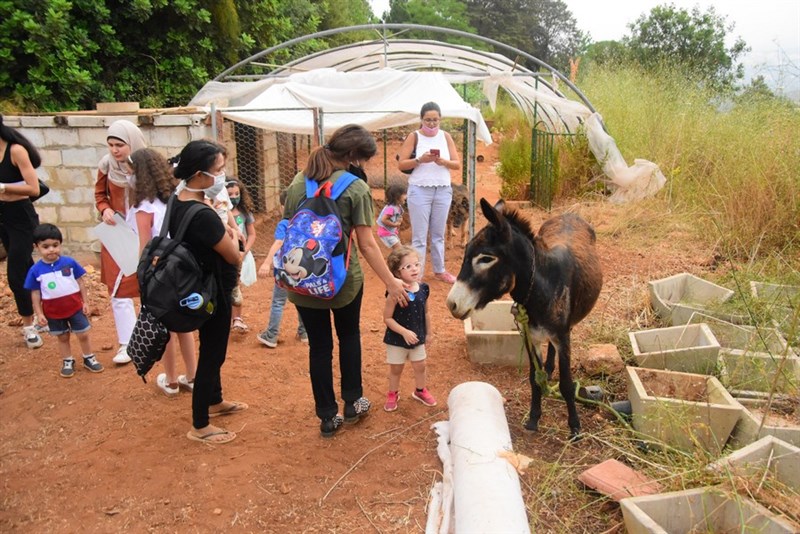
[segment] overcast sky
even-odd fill
[[[800,0],[615,0],[608,2],[593,0],[563,0],[576,19],[579,29],[589,33],[594,41],[618,40],[628,33],[627,24],[634,22],[642,13],[648,13],[652,7],[670,3],[679,8],[690,9],[696,5],[703,11],[713,5],[717,14],[727,16],[727,22],[735,25],[733,31],[729,33],[729,46],[738,35],[751,47],[751,51],[740,59],[746,68],[748,78],[755,74],[763,74],[772,87],[783,87],[786,92],[800,91]],[[388,8],[389,0],[369,0],[374,12],[379,16]]]

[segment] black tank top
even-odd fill
[[[11,143],[7,143],[7,144],[3,159],[0,162],[0,182],[8,184],[23,181],[23,178],[18,168],[14,166],[11,160]]]

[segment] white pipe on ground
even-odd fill
[[[512,451],[512,444],[501,395],[498,390],[489,384],[481,382],[468,382],[455,386],[448,398],[449,416],[450,454],[452,458],[455,533],[460,534],[499,532],[506,534],[521,533],[529,534],[530,530],[517,472],[509,462],[497,454],[503,451]]]

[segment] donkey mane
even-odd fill
[[[509,208],[505,206],[502,212],[507,221],[511,226],[517,228],[525,237],[534,242],[535,235],[530,222],[521,212],[514,208]]]

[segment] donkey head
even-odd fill
[[[500,201],[493,207],[482,197],[480,204],[484,216],[489,222],[467,245],[462,265],[455,283],[447,297],[447,305],[452,315],[459,319],[466,319],[474,310],[483,308],[490,302],[511,291],[515,282],[515,266],[521,259],[513,260],[519,254],[514,245],[514,232],[508,218],[504,213],[504,201]],[[512,222],[516,223],[516,217],[512,216]]]

